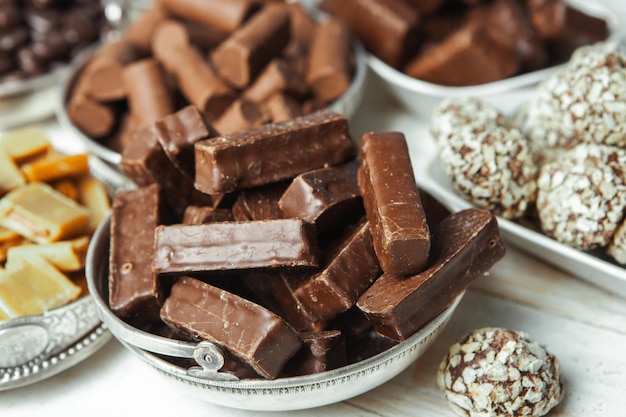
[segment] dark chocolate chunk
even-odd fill
[[[232,209],[235,219],[239,221],[280,219],[288,217],[279,207],[279,201],[285,190],[289,184],[288,182],[279,182],[240,191]]]
[[[320,111],[289,121],[266,125],[260,128],[197,142],[195,146],[196,173],[195,180],[196,188],[208,194],[230,193],[239,189],[249,188],[291,178],[303,172],[329,165],[336,165],[354,157],[357,151],[348,128],[348,123],[345,116],[326,111]]]
[[[297,219],[282,219],[262,221],[213,223],[198,225],[188,225],[178,224],[158,227],[155,231],[155,248],[156,252],[152,268],[158,273],[200,272],[205,271],[288,266],[317,267],[319,263],[319,252],[314,227]]]
[[[218,222],[225,222],[234,220],[231,210],[215,208],[210,206],[199,206],[191,205],[186,207],[183,217],[182,224],[200,224]]]
[[[363,135],[361,141],[361,157],[358,178],[368,219],[371,226],[374,245],[381,267],[387,273],[403,275],[419,272],[427,266],[430,244],[430,234],[412,167],[408,149],[404,135],[399,132],[371,132]]]
[[[287,364],[282,374],[286,376],[308,375],[328,371],[343,366],[347,364],[345,341],[341,332],[337,330],[326,330],[328,331],[310,332],[301,332],[300,336],[303,342],[303,346],[298,352]]]
[[[194,105],[189,105],[178,111],[161,118],[155,122],[155,127],[158,132],[158,140],[166,154],[175,166],[184,174],[193,179],[195,175],[194,144],[197,142],[217,135],[213,127],[206,119],[203,113]]]
[[[189,277],[181,277],[174,285],[161,310],[161,318],[169,325],[194,337],[215,342],[252,367],[262,376],[269,379],[276,378],[287,362],[301,347],[302,341],[296,331],[277,315],[258,305],[233,294]]]
[[[369,225],[368,221],[363,221],[354,231],[341,238],[336,248],[330,256],[322,271],[312,275],[303,281],[294,292],[294,296],[302,308],[302,312],[312,320],[323,322],[329,321],[354,306],[357,300],[365,291],[380,275],[381,271],[373,246]]]
[[[471,208],[452,214],[434,228],[430,259],[427,269],[416,275],[404,276],[384,274],[359,298],[357,305],[365,314],[379,333],[395,340],[403,340],[411,336],[440,313],[479,276],[490,269],[505,253],[505,247],[501,240],[496,218],[489,211]]]
[[[332,233],[351,221],[358,218],[363,211],[362,199],[356,175],[358,162],[331,167],[323,168],[306,172],[294,178],[279,200],[278,204],[282,211],[290,217],[297,217],[314,224],[320,234],[328,234]]]
[[[160,202],[159,189],[157,185],[119,192],[113,200],[110,229],[109,280],[109,306],[114,313],[130,323],[145,325],[159,319],[159,311],[164,298],[162,287],[156,274],[152,269],[154,229],[165,220],[165,213]]]

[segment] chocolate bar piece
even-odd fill
[[[303,172],[329,165],[336,165],[354,157],[356,153],[356,147],[349,132],[347,118],[342,115],[326,111],[320,111],[285,122],[265,125],[261,128],[196,142],[195,149],[196,170],[195,185],[197,189],[208,194],[230,193],[239,189],[249,188],[291,178]]]
[[[136,48],[129,42],[120,39],[120,41],[110,42],[97,51],[94,56],[87,65],[84,75],[87,79],[87,94],[96,100],[105,102],[125,99],[127,91],[123,78],[123,72],[124,66],[138,59],[140,55]]]
[[[278,202],[280,209],[290,217],[297,217],[315,225],[320,234],[329,234],[359,216],[363,209],[362,199],[356,175],[358,164],[355,162],[333,167],[323,168],[306,172],[295,177]]]
[[[504,47],[489,35],[486,28],[470,22],[464,25],[446,38],[440,43],[429,48],[410,61],[403,70],[409,76],[432,83],[449,86],[461,86],[476,85],[504,79],[516,74],[519,69],[519,63],[517,59],[517,52],[514,48]]]
[[[248,0],[163,0],[161,3],[166,11],[171,15],[200,23],[227,32],[234,32],[252,13],[256,8],[255,2]]]
[[[504,48],[511,48],[515,50],[522,72],[534,71],[543,68],[548,64],[549,56],[543,41],[534,29],[524,5],[516,0],[496,0],[496,1],[479,6],[472,9],[469,19],[475,19],[477,24],[485,28],[493,40],[503,45]]]
[[[277,123],[282,122],[302,116],[303,112],[299,103],[295,98],[287,94],[281,92],[277,92],[268,98],[265,102],[265,109],[269,117],[271,122]]]
[[[553,0],[535,8],[532,13],[532,22],[537,31],[546,41],[552,55],[558,63],[568,60],[574,50],[584,45],[592,44],[606,39],[609,34],[607,22],[600,18],[585,13],[560,0]]]
[[[306,95],[308,89],[304,80],[299,71],[294,68],[283,58],[274,58],[265,68],[254,81],[243,93],[243,98],[261,103],[267,100],[275,93],[284,91],[299,97]]]
[[[316,332],[301,332],[300,336],[303,342],[303,346],[293,358],[288,362],[282,375],[289,376],[308,375],[328,371],[346,365],[347,362],[345,341],[341,332],[337,330],[328,330]]]
[[[223,135],[227,134],[259,127],[268,121],[269,117],[264,111],[260,104],[246,99],[237,99],[223,112],[219,119],[214,122],[215,128]]]
[[[430,244],[430,233],[416,183],[405,138],[401,132],[371,132],[363,135],[361,141],[361,157],[358,175],[359,184],[364,201],[367,217],[371,225],[374,247],[383,271],[390,274],[405,275],[421,271],[427,266]]]
[[[236,201],[233,205],[232,210],[235,219],[239,221],[280,219],[289,217],[279,208],[279,201],[285,190],[289,184],[288,182],[279,182],[240,191]]]
[[[419,274],[408,276],[401,276],[385,273],[359,298],[357,305],[365,314],[379,333],[395,340],[404,340],[412,335],[440,313],[479,276],[490,269],[505,253],[505,248],[501,240],[496,218],[486,210],[472,208],[451,214],[434,229],[432,245],[428,268]]]
[[[181,92],[190,103],[196,105],[206,116],[211,121],[216,120],[235,99],[236,95],[234,91],[221,80],[207,61],[195,47],[189,43],[189,36],[181,24],[166,22],[168,24],[162,24],[156,29],[152,44],[155,56],[167,71],[172,73]]]
[[[124,84],[127,92],[129,109],[132,116],[140,126],[153,122],[173,112],[174,108],[171,95],[168,89],[162,68],[156,60],[151,58],[134,62],[124,67],[123,74]]]
[[[234,220],[231,210],[215,208],[210,206],[200,206],[190,205],[185,208],[182,223],[185,224],[198,224],[218,222],[225,222]]]
[[[403,0],[321,0],[319,8],[343,19],[348,23],[352,30],[363,42],[365,47],[387,64],[397,68],[401,66],[416,46],[418,37],[417,30],[421,19],[417,11]]]
[[[307,82],[310,86],[313,93],[322,101],[331,102],[339,97],[347,91],[351,83],[351,61],[350,57],[351,45],[351,33],[346,23],[338,18],[330,17],[316,26],[311,44],[309,62],[307,74]]]
[[[322,322],[328,321],[353,307],[359,297],[382,272],[374,250],[368,221],[363,221],[354,231],[341,239],[337,249],[331,256],[323,270],[307,279],[295,290],[294,296],[301,306],[303,314],[307,315],[310,319]]]
[[[154,2],[124,31],[124,40],[130,43],[142,53],[147,55],[151,50],[151,39],[155,30],[160,23],[168,17],[167,14],[162,5],[163,2]]]
[[[193,180],[186,175],[180,172],[172,162],[165,152],[159,141],[160,133],[154,122],[136,129],[132,134],[133,140],[123,151],[120,167],[129,178],[139,186],[144,186],[156,183],[161,187],[167,200],[178,216],[182,216],[186,206],[192,204],[211,205],[211,197],[197,191],[193,185]]]
[[[116,117],[114,109],[111,105],[97,101],[88,94],[89,84],[88,77],[80,76],[75,85],[71,96],[67,104],[67,108],[68,118],[85,134],[96,139],[104,137],[110,134],[114,129],[116,122]]]
[[[155,122],[155,127],[158,134],[157,138],[163,149],[169,158],[176,167],[190,178],[194,178],[195,174],[194,145],[198,141],[218,135],[215,130],[196,106],[190,105],[174,113],[161,118]]]
[[[290,15],[286,6],[279,3],[265,5],[259,12],[255,14],[219,46],[215,50],[212,54],[212,61],[221,77],[237,88],[244,88],[257,76],[268,62],[279,53],[288,44],[290,33]]]
[[[156,227],[154,242],[156,252],[152,268],[159,273],[192,272],[285,266],[315,267],[319,265],[319,254],[314,227],[297,219],[282,219],[278,220],[214,223],[198,225],[187,225],[179,224]]]
[[[289,359],[301,348],[302,341],[297,332],[279,317],[265,308],[231,293],[189,277],[181,277],[174,285],[161,310],[161,318],[170,326],[191,336],[215,342],[224,347],[232,354],[248,364],[263,377],[270,379],[276,378]]]
[[[165,298],[157,275],[152,269],[152,260],[154,256],[153,239],[154,228],[165,220],[165,213],[160,202],[159,189],[157,184],[128,191],[119,192],[113,200],[110,229],[109,280],[109,306],[114,313],[130,323],[145,324],[159,320],[159,310]]]

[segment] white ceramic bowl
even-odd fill
[[[61,93],[56,104],[56,114],[61,125],[84,143],[88,150],[105,161],[117,166],[121,161],[121,154],[82,132],[69,118],[66,108],[72,89],[77,79],[94,51],[80,56],[74,63],[71,70],[61,79]],[[360,42],[354,41],[353,48],[355,56],[354,65],[354,72],[351,85],[343,95],[328,106],[330,110],[343,114],[349,118],[355,113],[363,99],[367,68],[367,60],[365,50]]]
[[[448,308],[410,338],[371,358],[333,370],[311,375],[268,380],[262,379],[246,379],[238,380],[230,374],[218,371],[224,362],[219,347],[209,342],[191,343],[166,338],[142,331],[120,320],[110,309],[108,303],[108,263],[110,218],[100,225],[93,237],[88,251],[86,272],[88,285],[102,320],[117,339],[123,343],[130,351],[155,369],[159,375],[168,380],[172,389],[209,402],[235,408],[269,411],[304,409],[335,403],[358,395],[379,386],[400,373],[409,366],[425,351],[444,328],[463,295],[459,295]],[[183,368],[163,359],[160,355],[182,358],[194,358],[200,367]]]
[[[432,111],[443,98],[470,97],[478,97],[495,106],[507,115],[511,115],[534,94],[537,84],[559,69],[562,65],[549,67],[544,69],[523,74],[502,80],[475,86],[453,87],[440,85],[413,78],[388,65],[370,53],[367,58],[369,68],[373,71],[392,94],[401,103],[410,111],[427,120],[430,119]],[[583,0],[568,0],[568,3],[590,15],[601,17],[607,21],[610,33],[609,41],[618,41],[622,37],[624,30],[615,12],[608,9],[600,3]]]

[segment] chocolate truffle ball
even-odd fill
[[[522,217],[536,196],[536,181],[537,170],[526,139],[518,128],[511,126],[504,115],[492,105],[476,97],[444,99],[434,110],[431,118],[430,131],[437,141],[439,148],[439,157],[445,172],[452,182],[453,187],[470,202],[478,207],[486,209],[505,218],[514,219]]]
[[[440,366],[437,379],[439,386],[443,389],[451,407],[458,415],[473,417],[525,416],[532,417],[544,415],[559,403],[563,395],[563,388],[557,359],[524,332],[497,328],[483,328],[474,331],[452,346]]]

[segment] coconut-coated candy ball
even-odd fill
[[[498,328],[483,328],[474,331],[452,346],[440,366],[437,378],[438,385],[443,389],[451,407],[458,415],[473,417],[510,417],[527,416],[532,417],[544,415],[559,403],[563,395],[563,386],[560,380],[559,364],[556,358],[524,332]]]

